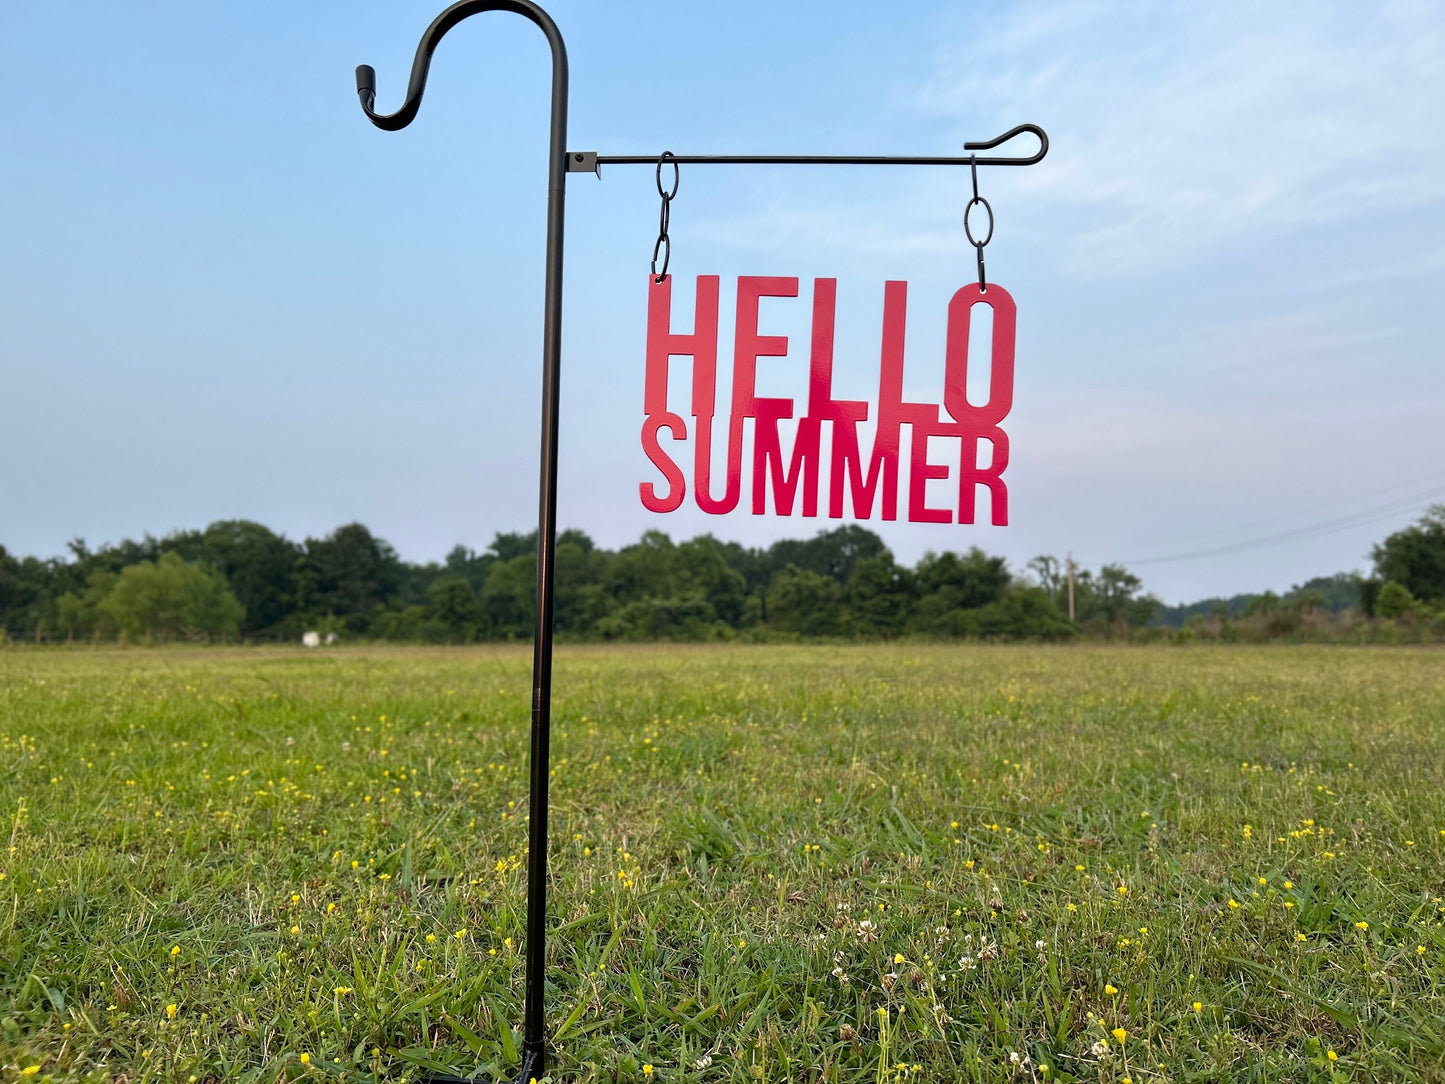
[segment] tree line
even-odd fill
[[[1389,535],[1371,549],[1372,574],[1344,573],[1312,578],[1282,594],[1270,591],[1207,599],[1181,606],[1164,608],[1159,615],[1160,623],[1174,630],[1174,639],[1210,638],[1231,641],[1258,641],[1276,639],[1395,643],[1445,638],[1445,505],[1434,505],[1416,523]]]
[[[556,628],[560,638],[580,640],[692,640],[783,637],[1064,639],[1077,635],[1188,639],[1409,639],[1445,635],[1445,505],[1437,505],[1418,522],[1385,538],[1372,550],[1373,575],[1350,573],[1312,579],[1282,595],[1268,592],[1165,608],[1121,565],[1074,570],[1074,622],[1068,619],[1069,574],[1057,557],[1039,556],[1015,573],[1002,558],[979,551],[928,553],[911,567],[899,563],[875,533],[853,524],[756,549],[704,535],[678,542],[656,530],[617,550],[602,549],[580,529],[562,532],[557,547]],[[293,640],[309,629],[353,639],[454,643],[531,638],[535,611],[535,533],[498,533],[484,552],[457,545],[442,562],[410,563],[359,522],[298,543],[249,520],[226,520],[195,530],[92,548],[76,539],[61,558],[15,557],[0,546],[0,640]]]
[[[295,542],[255,522],[228,519],[204,528],[92,548],[76,539],[63,559],[16,558],[0,547],[0,634],[15,640],[291,640],[310,629],[354,639],[452,643],[531,638],[535,612],[535,534],[499,533],[482,553],[459,545],[440,563],[411,564],[361,523],[344,525],[324,537]],[[743,636],[1067,638],[1081,628],[1121,630],[1148,624],[1160,605],[1127,570],[1112,565],[1075,576],[1076,625],[1069,623],[1057,559],[1042,557],[1029,565],[1035,575],[1015,575],[1003,559],[980,551],[928,553],[911,567],[899,563],[876,533],[852,524],[757,549],[703,535],[680,542],[657,530],[618,550],[602,549],[582,530],[563,531],[557,543],[556,628],[559,637],[581,640],[708,640]]]

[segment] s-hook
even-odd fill
[[[670,204],[677,194],[680,181],[680,171],[671,151],[664,151],[658,158],[656,174],[657,191],[661,199],[659,233],[652,255],[651,270],[655,282],[659,284],[666,278],[670,261],[670,239],[669,234]],[[665,188],[663,182],[663,167],[669,163],[673,169],[673,176],[670,188]],[[662,270],[658,270],[658,252],[662,253]]]
[[[966,207],[963,219],[964,230],[969,242],[976,248],[978,281],[981,293],[987,291],[985,272],[984,249],[991,239],[994,231],[994,217],[990,203],[979,194],[978,185],[976,160],[970,160],[973,195]],[[981,205],[988,214],[988,229],[982,240],[975,239],[970,226],[970,215],[975,205]]]

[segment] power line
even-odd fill
[[[1302,516],[1309,516],[1353,504],[1359,498],[1351,496],[1315,504],[1308,508],[1279,513],[1259,519],[1198,532],[1163,540],[1160,544],[1169,544],[1175,541],[1195,541],[1250,530]],[[1373,488],[1373,496],[1380,497],[1403,490],[1409,490],[1416,495],[1408,498],[1402,494],[1391,499],[1398,500],[1425,500],[1433,497],[1445,482],[1445,470],[1406,481]]]
[[[1439,500],[1441,495],[1437,489],[1431,497],[1422,499],[1418,496],[1354,513],[1348,516],[1326,521],[1261,538],[1202,550],[1163,556],[1130,559],[1121,563],[1128,565],[1154,564],[1216,556],[1313,538],[1397,517],[1402,512],[1422,509]]]

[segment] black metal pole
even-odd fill
[[[549,151],[543,347],[542,403],[534,657],[531,722],[527,915],[523,1057],[518,1084],[527,1084],[545,1074],[546,916],[551,683],[552,677],[559,379],[567,154],[568,62],[563,38],[549,15],[531,0],[461,0],[444,10],[424,32],[415,57],[405,102],[397,112],[386,116],[374,113],[375,72],[365,64],[356,69],[357,90],[367,117],[379,128],[398,131],[415,119],[424,91],[431,55],[446,32],[470,15],[488,11],[507,11],[527,17],[543,31],[551,48],[553,62]],[[435,1083],[467,1079],[433,1075]]]

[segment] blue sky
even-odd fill
[[[1130,562],[1167,601],[1288,585],[1311,575],[1365,566],[1369,545],[1445,495],[1445,304],[1445,8],[1438,4],[603,4],[557,1],[551,7],[572,55],[571,147],[605,152],[948,153],[1028,120],[1045,126],[1054,146],[1043,165],[981,174],[999,220],[988,267],[1019,303],[1009,528],[873,523],[902,558],[975,543],[1020,565],[1039,552]],[[0,18],[0,82],[8,117],[0,161],[0,544],[22,553],[56,554],[75,535],[94,543],[244,515],[301,538],[359,518],[418,561],[534,523],[548,68],[542,36],[515,15],[481,15],[451,33],[438,53],[420,119],[403,133],[380,133],[363,120],[351,86],[357,62],[377,67],[379,108],[399,105],[415,44],[437,3],[8,4]],[[838,387],[872,398],[883,281],[910,281],[910,383],[937,402],[942,305],[975,271],[959,224],[969,182],[964,170],[684,167],[671,226],[680,294],[698,276],[749,274],[801,276],[804,299],[766,311],[795,346],[759,384],[775,395],[802,391],[810,278],[839,278]],[[616,546],[650,527],[761,542],[831,524],[795,518],[647,513],[636,484],[652,477],[640,448],[646,274],[658,213],[650,169],[619,166],[569,182],[560,519]]]

